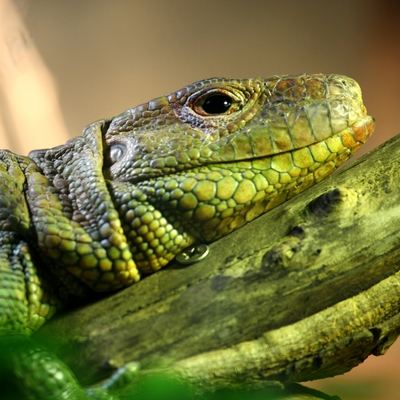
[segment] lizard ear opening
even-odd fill
[[[104,156],[104,167],[108,168],[110,167],[123,158],[123,157],[126,152],[126,147],[123,143],[117,142],[116,143],[112,143],[105,149]]]

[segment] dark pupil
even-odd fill
[[[209,114],[220,114],[226,112],[230,107],[232,103],[232,102],[231,98],[225,95],[215,95],[209,97],[204,101],[203,106],[202,105],[204,111]]]

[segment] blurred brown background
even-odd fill
[[[13,0],[25,22],[27,35],[14,41],[7,39],[9,54],[18,53],[11,61],[17,70],[19,92],[15,101],[7,97],[7,82],[13,81],[3,56],[0,62],[0,120],[5,128],[0,134],[11,150],[24,154],[31,148],[49,147],[65,142],[66,138],[79,135],[85,125],[95,120],[112,116],[157,96],[176,90],[193,81],[213,76],[248,77],[307,72],[339,73],[353,77],[360,83],[368,110],[377,120],[377,130],[361,153],[365,152],[400,132],[400,2],[396,0],[340,0],[332,1],[310,0],[266,0],[262,1],[206,0],[199,1],[181,0],[162,1],[118,0]],[[330,380],[318,384],[321,389],[342,396],[342,400],[359,399],[400,399],[400,361],[396,360],[396,344],[385,357],[371,359],[342,378],[334,378],[332,388]],[[21,62],[24,52],[31,54],[36,48],[43,61],[44,79],[57,88],[50,106],[40,112],[35,109],[43,103],[30,84],[38,79],[33,75],[29,84],[20,79],[29,73],[29,67]],[[7,19],[10,26],[2,24],[6,36],[13,31],[13,24]]]

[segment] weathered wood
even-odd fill
[[[51,322],[39,332],[39,336],[54,332],[59,340],[57,350],[74,348],[79,353],[64,354],[63,359],[88,382],[105,375],[106,365],[120,366],[128,361],[139,361],[144,371],[155,368],[165,368],[201,387],[223,387],[235,385],[250,387],[262,386],[268,380],[301,381],[336,375],[347,371],[361,362],[370,354],[382,355],[400,333],[400,229],[400,135],[343,170],[230,235],[211,245],[210,254],[205,260],[187,268],[174,264],[133,286],[84,308],[69,313]]]

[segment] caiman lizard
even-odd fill
[[[28,334],[36,330],[62,306],[75,297],[86,298],[94,291],[109,291],[132,285],[143,275],[156,271],[167,264],[184,248],[195,242],[211,242],[231,232],[324,178],[350,157],[374,131],[374,119],[366,114],[358,84],[352,79],[340,75],[303,74],[251,79],[234,79],[214,78],[196,82],[178,91],[128,110],[114,118],[95,122],[86,127],[82,135],[56,148],[32,151],[27,157],[0,150],[0,195],[1,253],[0,325],[4,331]],[[47,367],[25,356],[12,358],[15,374],[22,377],[20,383],[33,398],[46,398],[53,390],[56,398],[78,398],[79,389],[72,375],[60,364]],[[50,370],[36,379],[23,379],[33,368]],[[107,396],[102,392],[89,392],[94,396]]]

